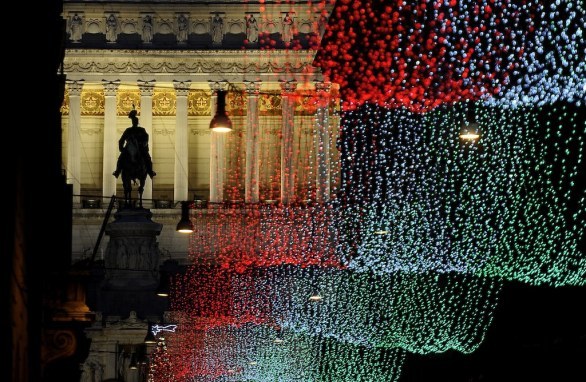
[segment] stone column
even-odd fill
[[[151,157],[153,156],[154,150],[152,127],[152,99],[154,88],[154,80],[148,81],[138,80],[138,84],[140,91],[141,98],[140,105],[141,110],[140,117],[140,125],[145,129],[149,136],[149,146]],[[151,179],[148,175],[147,177],[143,193],[143,198],[144,200],[143,205],[147,208],[152,207],[152,198],[153,184]],[[156,164],[153,162],[153,168],[156,173]]]
[[[71,81],[67,84],[69,95],[69,115],[68,138],[67,163],[67,182],[73,185],[73,194],[78,196],[73,196],[73,203],[80,204],[81,182],[81,134],[80,130],[81,126],[81,109],[80,98],[83,86],[83,81]]]
[[[295,186],[293,163],[294,112],[295,100],[295,92],[297,85],[296,81],[281,82],[282,96],[282,132],[281,155],[281,203],[287,204],[293,201],[294,197],[294,184]]]
[[[103,149],[103,185],[102,194],[104,198],[103,203],[108,204],[111,196],[116,194],[116,179],[112,174],[115,169],[119,153],[118,142],[120,137],[117,131],[117,113],[116,96],[120,81],[103,81],[105,101],[104,104],[104,126]]]
[[[174,201],[183,201],[188,200],[188,142],[189,138],[188,129],[188,97],[190,85],[190,81],[174,81],[176,97],[176,117],[175,140],[175,155],[174,178]]]
[[[246,83],[246,89],[248,97],[246,131],[246,158],[245,181],[245,203],[255,203],[259,202],[259,147],[260,143],[259,138],[259,124],[258,101],[259,93],[261,84],[260,81],[256,82],[251,81]]]
[[[316,113],[316,132],[315,137],[316,169],[316,202],[326,202],[330,200],[330,147],[329,124],[329,94],[331,87],[331,83],[327,82],[316,82],[315,85],[318,102]]]
[[[215,203],[223,202],[223,194],[225,178],[225,155],[224,151],[225,143],[225,133],[222,133],[211,131],[210,171],[210,202]],[[215,114],[217,107],[217,91],[227,89],[227,82],[210,82],[210,86],[212,90],[211,107],[211,111],[212,119]]]

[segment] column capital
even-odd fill
[[[173,83],[175,90],[176,96],[188,96],[190,88],[191,80],[181,81],[174,80]]]
[[[80,80],[76,81],[67,81],[67,88],[70,96],[80,96],[83,88],[84,81],[83,80]]]
[[[140,95],[143,96],[152,96],[154,92],[154,86],[155,80],[137,80],[137,83],[140,91]]]
[[[297,85],[297,81],[293,80],[289,81],[281,81],[280,85],[282,92],[282,94],[294,93],[296,91]]]
[[[107,96],[116,96],[118,88],[119,88],[120,84],[120,80],[111,81],[103,80],[102,82],[104,89],[104,95]]]
[[[262,81],[245,81],[247,80],[243,81],[245,85],[246,93],[250,96],[258,96],[260,92],[260,88],[262,83]]]
[[[315,81],[314,84],[315,84],[315,88],[317,92],[321,93],[326,92],[324,93],[329,93],[331,89],[332,85],[332,83],[330,82],[319,81]]]
[[[209,85],[214,94],[214,96],[216,92],[224,90],[224,91],[228,90],[229,84],[227,81],[209,81]]]

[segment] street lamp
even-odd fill
[[[217,93],[217,103],[216,112],[210,124],[210,130],[217,132],[230,132],[232,129],[232,123],[226,112],[226,99],[227,91],[223,90],[219,90]]]
[[[462,128],[461,128],[459,137],[464,141],[473,142],[479,139],[480,137],[479,124],[475,122],[470,122],[462,125]]]
[[[191,233],[195,230],[192,222],[190,219],[189,214],[190,201],[181,201],[181,219],[177,225],[176,230],[177,232],[186,233]]]

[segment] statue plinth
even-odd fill
[[[110,238],[105,255],[105,274],[104,287],[111,289],[135,290],[156,288],[158,281],[158,275],[160,252],[156,238],[161,232],[163,226],[151,220],[152,214],[150,210],[142,208],[134,208],[132,209],[122,209],[115,213],[115,221],[107,225],[105,232]]]

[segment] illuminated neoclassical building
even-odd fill
[[[63,16],[67,21],[68,43],[63,68],[67,78],[66,100],[63,109],[63,159],[78,207],[102,205],[106,209],[111,196],[122,194],[122,183],[112,176],[118,155],[118,141],[124,129],[131,125],[127,115],[134,108],[138,109],[139,124],[149,132],[151,154],[157,175],[152,182],[148,178],[143,197],[149,207],[172,207],[180,201],[199,199],[213,203],[278,201],[289,203],[308,199],[327,200],[331,197],[336,170],[335,138],[338,130],[336,85],[324,82],[320,73],[312,64],[331,7],[323,2],[252,3],[239,1],[203,2],[150,1],[138,3],[130,1],[98,2],[66,1]],[[93,243],[99,223],[87,224],[93,213],[85,211],[80,216],[80,225],[75,224],[74,256],[82,256]],[[216,108],[218,90],[227,90],[226,108],[235,127],[229,134],[210,132],[209,125]],[[178,252],[172,243],[166,244],[164,233],[162,247],[172,252]]]
[[[501,293],[512,283],[543,286],[584,286],[584,185],[583,180],[585,63],[581,59],[584,9],[578,2],[558,2],[547,9],[541,2],[455,1],[358,1],[298,2],[66,1],[64,9],[68,43],[62,70],[67,75],[67,92],[63,108],[63,163],[73,191],[73,258],[100,265],[104,283],[88,288],[94,319],[85,332],[92,344],[81,375],[87,380],[220,381],[398,381],[407,352],[422,355],[453,350],[469,355],[481,346],[496,313]],[[122,194],[121,182],[112,176],[118,155],[118,142],[133,108],[150,137],[150,149],[157,177],[147,182],[144,200],[154,219],[140,229],[106,229],[106,240],[100,240],[113,195]],[[145,292],[154,293],[161,259],[174,278],[169,306],[153,303],[149,312]],[[189,237],[175,233],[181,201],[188,201],[195,230]],[[225,102],[234,129],[228,133],[210,132],[210,121]],[[148,326],[159,337],[155,345],[143,345]],[[148,355],[149,365],[132,369],[133,360]],[[343,116],[339,121],[339,89],[343,89]],[[145,248],[134,236],[149,237]],[[316,56],[323,66],[323,74],[314,62]],[[327,45],[319,45],[325,29]]]
[[[195,206],[217,206],[219,212],[238,206],[305,205],[310,202],[326,202],[335,197],[338,172],[336,143],[339,105],[336,85],[324,82],[320,70],[312,65],[332,5],[322,1],[264,2],[231,1],[186,2],[168,1],[64,1],[63,17],[66,21],[66,50],[62,69],[67,78],[62,123],[63,162],[68,182],[73,188],[73,261],[107,259],[109,234],[102,239],[101,228],[113,195],[122,196],[122,182],[112,175],[119,154],[118,141],[124,129],[130,126],[129,111],[138,110],[139,125],[146,129],[156,178],[147,180],[143,197],[155,221],[163,224],[157,247],[168,258],[185,264],[189,250],[189,238],[175,232],[181,201],[195,201]],[[160,321],[162,317],[142,317],[129,310],[116,316],[103,316],[97,311],[95,323],[86,333],[92,342],[90,355],[82,367],[82,379],[107,380],[125,375],[120,366],[130,361],[130,352],[142,349],[147,320]],[[226,94],[226,110],[234,126],[230,133],[210,131],[210,122],[217,109],[218,95]],[[214,208],[194,211],[200,229],[223,219],[224,215],[214,216]],[[203,246],[199,257],[217,254],[217,248]],[[132,372],[125,380],[144,380],[139,372]]]

